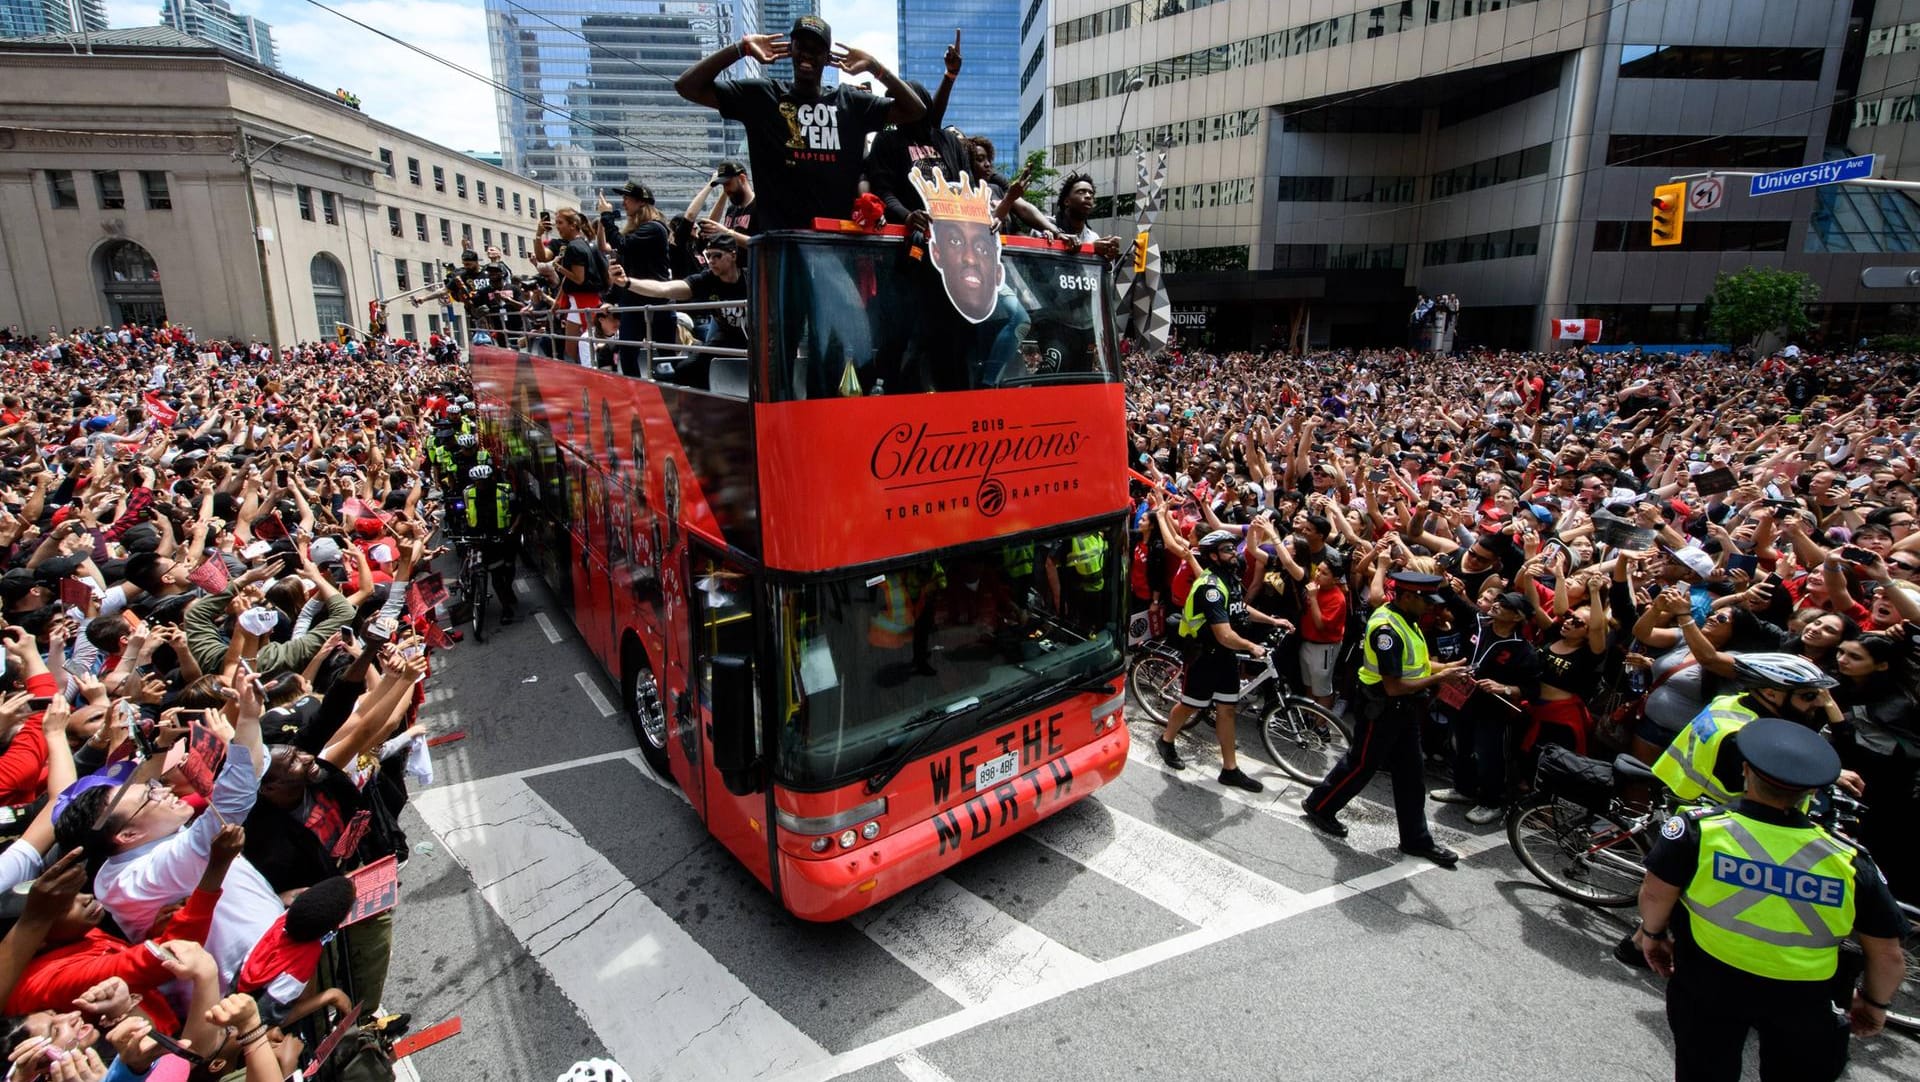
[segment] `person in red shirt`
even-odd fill
[[[45,702],[57,693],[56,679],[49,673],[32,638],[19,626],[0,629],[0,640],[4,645],[9,672],[22,676],[23,691],[0,700],[0,730],[9,730],[5,750],[0,753],[0,805],[18,805],[32,802],[43,793],[47,778],[47,742],[41,723]]]
[[[1346,571],[1344,560],[1331,552],[1313,565],[1304,587],[1305,597],[1299,627],[1301,638],[1300,661],[1301,679],[1309,694],[1323,706],[1331,707],[1334,702],[1334,672],[1348,625],[1349,601],[1343,582]]]

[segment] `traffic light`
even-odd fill
[[[1651,234],[1651,244],[1656,247],[1678,245],[1682,242],[1683,223],[1688,187],[1684,181],[1659,185],[1654,190],[1652,199]]]

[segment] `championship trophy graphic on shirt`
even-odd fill
[[[982,323],[992,314],[1004,276],[998,239],[992,228],[993,216],[990,190],[963,173],[957,186],[949,183],[940,167],[934,167],[929,180],[915,170],[907,177],[922,199],[931,220],[932,261],[956,310],[971,323]]]

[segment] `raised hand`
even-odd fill
[[[944,57],[945,70],[948,77],[957,77],[962,67],[962,59],[960,49],[962,32],[960,28],[956,28],[954,40],[945,52]]]
[[[763,64],[771,63],[791,55],[791,44],[784,36],[767,34],[752,34],[742,37],[740,44],[743,52]]]

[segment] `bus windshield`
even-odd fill
[[[948,730],[929,740],[928,748],[942,747],[998,720],[996,713],[1034,693],[1112,673],[1122,662],[1120,634],[1125,583],[1124,538],[1117,528],[1083,528],[1000,541],[849,578],[778,588],[781,623],[779,673],[784,715],[775,772],[783,784],[802,789],[826,789],[881,770],[935,725]]]
[[[774,401],[1115,380],[1110,294],[1102,263],[1093,256],[1010,247],[1001,248],[1002,279],[984,322],[969,323],[949,300],[939,276],[928,264],[909,259],[902,239],[873,237],[854,239],[826,236],[755,246],[755,273],[767,276],[768,399]]]

